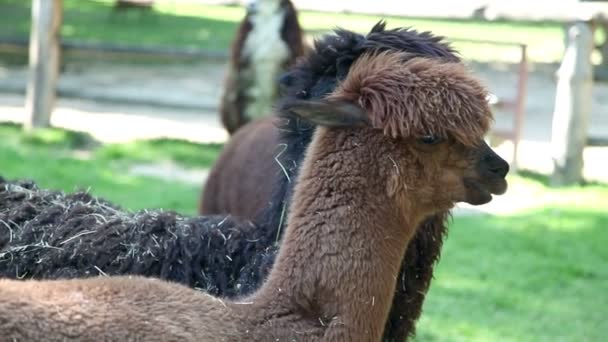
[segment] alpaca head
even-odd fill
[[[429,213],[451,208],[455,202],[462,201],[477,205],[489,202],[494,194],[503,194],[508,186],[505,179],[509,165],[491,150],[483,139],[492,121],[492,114],[486,99],[487,91],[460,62],[418,57],[402,51],[376,50],[364,53],[353,62],[344,78],[335,83],[332,91],[318,98],[292,99],[283,104],[284,108],[313,123],[333,129],[360,130],[356,134],[364,135],[367,142],[374,141],[370,148],[378,151],[374,165],[385,170],[380,172],[390,196],[407,195],[411,198],[416,198],[416,209]]]

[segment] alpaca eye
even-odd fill
[[[426,135],[419,138],[418,141],[424,144],[431,145],[437,144],[438,143],[442,141],[441,139],[433,135]]]

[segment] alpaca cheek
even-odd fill
[[[457,171],[453,170],[452,172],[448,172],[444,173],[437,184],[436,191],[445,195],[443,200],[451,202],[459,201],[463,200],[466,196],[466,190],[462,180],[463,176],[461,171]]]

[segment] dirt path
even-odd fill
[[[110,143],[131,141],[137,139],[147,139],[164,137],[178,139],[182,139],[200,143],[213,142],[225,142],[228,136],[214,112],[202,110],[168,108],[155,106],[116,104],[86,100],[66,99],[61,98],[51,119],[52,126],[90,133],[93,137],[102,142]],[[0,94],[0,121],[22,122],[25,115],[25,109],[23,105],[25,98],[21,94]]]
[[[209,170],[207,169],[193,168],[185,168],[177,164],[169,162],[162,163],[150,163],[134,165],[128,171],[131,175],[152,177],[169,181],[177,181],[183,183],[199,186],[204,183],[208,176]]]

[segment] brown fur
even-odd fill
[[[229,214],[242,218],[255,218],[265,207],[271,199],[270,194],[277,177],[284,177],[275,157],[282,149],[277,150],[277,142],[278,129],[276,125],[276,118],[268,117],[251,122],[242,127],[228,142],[211,171],[201,197],[199,211],[200,215]],[[450,213],[446,211],[432,216],[424,221],[418,228],[415,236],[408,246],[399,275],[391,310],[385,329],[384,341],[404,341],[406,337],[414,335],[416,322],[421,315],[423,302],[430,285],[435,264],[439,258],[444,237],[447,233],[447,221]],[[268,228],[257,228],[268,230],[278,230],[282,228],[272,226]],[[272,231],[272,237],[279,236],[280,231]]]
[[[395,140],[384,133],[386,127],[355,127],[347,128],[318,128],[308,149],[296,186],[285,235],[277,260],[265,284],[256,293],[239,301],[224,301],[183,287],[154,280],[124,278],[23,283],[12,281],[0,282],[0,329],[7,338],[26,339],[77,339],[87,335],[91,326],[97,326],[95,339],[121,340],[134,337],[153,340],[175,340],[187,333],[186,340],[249,341],[378,341],[381,337],[392,299],[401,262],[408,244],[422,220],[432,214],[450,209],[456,201],[476,202],[486,188],[501,194],[506,188],[504,166],[489,173],[481,148],[468,146],[455,140],[430,146],[408,135]],[[423,85],[430,80],[426,68],[418,72]],[[481,134],[468,138],[480,143],[484,131],[480,128]],[[72,325],[85,313],[87,323]],[[450,93],[443,97],[444,105],[450,106]],[[335,109],[335,124],[341,121],[339,109]],[[332,100],[347,101],[334,92]],[[471,95],[472,103],[486,102]],[[429,69],[442,65],[429,63]],[[466,186],[474,181],[479,187]],[[148,325],[155,325],[150,332],[146,330]],[[450,77],[440,73],[432,76]],[[470,76],[463,81],[474,82]],[[333,110],[329,101],[327,110]]]
[[[299,24],[297,12],[293,4],[288,0],[283,0],[282,5],[286,10],[286,14],[281,33],[281,37],[291,49],[289,60],[283,65],[286,69],[297,62],[297,59],[306,54],[311,48],[305,43],[302,30]]]
[[[277,148],[278,132],[274,124],[274,118],[265,118],[251,122],[234,134],[216,161],[207,179],[200,201],[199,213],[205,215],[220,213],[229,213],[237,217],[253,219],[257,213],[267,205],[270,199],[272,188],[270,184],[276,176],[279,169],[278,164],[273,159]]]
[[[34,281],[20,281],[0,280],[0,296],[10,299],[0,303],[0,341],[180,341],[224,341],[223,334],[236,330],[237,326],[222,310],[214,309],[209,303],[210,296],[184,286],[150,278],[122,276],[124,277],[102,277],[72,280]],[[224,319],[223,330],[214,330],[212,321]],[[16,320],[7,318],[11,313],[15,314]],[[206,309],[209,316],[201,315],[201,311]]]
[[[487,90],[469,76],[466,67],[459,63],[439,63],[431,59],[413,58],[407,53],[384,52],[377,54],[367,54],[358,59],[351,68],[348,79],[339,86],[332,96],[357,102],[369,112],[373,126],[384,130],[387,135],[394,137],[434,135],[444,138],[451,136],[468,145],[473,143],[472,139],[486,132],[491,124],[492,116],[486,102]]]

